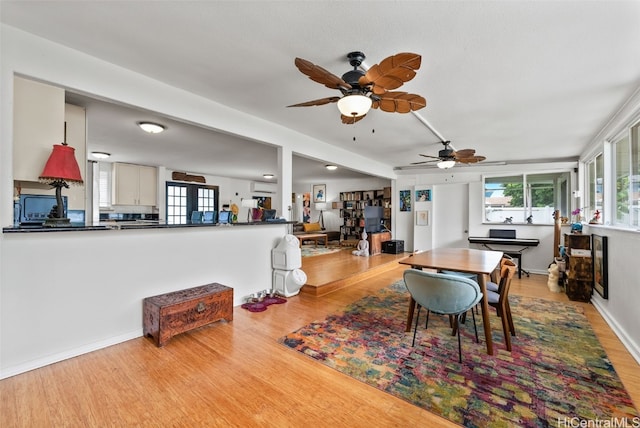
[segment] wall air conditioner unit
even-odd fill
[[[277,184],[275,183],[261,182],[252,182],[251,185],[251,191],[257,193],[276,193],[277,191]]]

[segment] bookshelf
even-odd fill
[[[391,226],[391,188],[387,187],[379,190],[367,190],[344,192],[340,192],[340,216],[343,220],[340,231],[342,240],[359,240],[363,231],[365,226],[364,211],[366,206],[379,206],[383,207],[383,223],[386,228],[390,230]]]

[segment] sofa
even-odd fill
[[[299,235],[316,233],[320,233],[327,234],[327,238],[329,242],[334,241],[340,241],[340,231],[328,231],[321,227],[320,222],[312,223],[302,223],[301,222],[293,224],[293,235]]]

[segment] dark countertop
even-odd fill
[[[89,226],[67,227],[6,227],[2,229],[2,233],[30,233],[53,232],[77,232],[88,231],[111,230],[149,229],[171,229],[180,228],[203,227],[241,227],[246,226],[255,227],[271,225],[293,224],[297,222],[285,221],[269,221],[265,222],[253,222],[251,223],[241,222],[230,224],[198,224],[174,225],[160,224],[141,222],[139,225],[134,222],[124,224],[120,223],[115,223],[107,225]]]

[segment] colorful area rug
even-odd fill
[[[404,333],[409,295],[401,281],[348,306],[344,311],[308,325],[280,339],[281,343],[349,376],[466,427],[528,427],[571,426],[578,421],[633,421],[639,414],[580,308],[561,303],[516,296],[511,298],[517,336],[512,339],[513,353],[504,350],[501,325],[495,313],[491,314],[495,355],[487,356],[484,342],[476,343],[470,316],[462,328],[463,364],[458,363],[457,338],[452,336],[447,317],[431,315],[428,330],[424,329],[425,311],[421,311],[421,320],[415,347],[411,347],[412,333]],[[483,330],[478,319],[479,334]]]
[[[318,245],[317,247],[312,244],[308,245],[303,245],[301,249],[301,253],[302,257],[309,257],[329,254],[337,252],[342,250],[343,248],[339,246],[333,246],[330,244],[326,247],[323,245]]]

